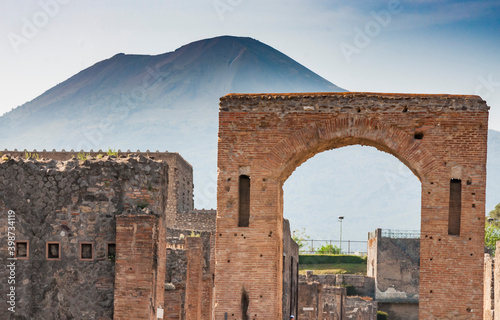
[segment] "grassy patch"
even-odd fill
[[[299,274],[305,274],[307,270],[313,270],[315,274],[355,274],[366,275],[367,265],[366,263],[338,263],[334,264],[299,264]]]

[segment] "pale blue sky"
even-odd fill
[[[351,91],[479,94],[491,105],[490,128],[500,130],[500,1],[450,1],[446,0],[382,1],[324,1],[200,0],[191,1],[155,0],[138,1],[124,0],[47,0],[33,1],[1,0],[0,5],[0,88],[0,114],[34,98],[48,89],[87,67],[120,52],[128,53],[157,54],[171,51],[192,41],[222,35],[249,36],[278,49],[335,84]]]

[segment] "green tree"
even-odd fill
[[[485,227],[485,246],[491,250],[493,255],[495,254],[496,242],[500,240],[500,204],[497,204],[494,210],[490,211],[488,215]]]
[[[329,245],[324,245],[317,250],[316,253],[321,254],[341,254],[341,252],[340,248],[335,245],[327,244]]]
[[[494,225],[498,228],[500,228],[500,203],[496,205],[494,210],[490,211],[488,215],[488,221],[489,223]]]
[[[298,244],[299,248],[299,252],[303,252],[303,248],[306,246],[307,242],[310,238],[306,233],[306,229],[304,228],[300,229],[295,229],[292,233],[292,239]]]

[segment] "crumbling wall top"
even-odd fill
[[[283,93],[241,94],[233,93],[220,98],[220,112],[250,112],[254,111],[265,112],[328,112],[347,111],[360,112],[366,109],[373,109],[377,111],[394,109],[398,111],[407,111],[424,109],[430,111],[485,111],[489,109],[485,101],[478,96],[472,95],[428,94],[373,93],[365,92],[346,92],[336,93],[325,92],[321,93]]]

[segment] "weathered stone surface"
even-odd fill
[[[74,160],[60,161],[11,158],[7,161],[0,160],[0,209],[2,216],[0,227],[0,241],[7,245],[7,211],[15,212],[15,230],[16,240],[29,242],[29,259],[16,261],[16,319],[111,319],[113,315],[115,272],[114,258],[108,258],[108,244],[116,242],[116,217],[125,213],[140,212],[161,214],[165,212],[168,167],[166,163],[145,158],[130,165],[127,159],[103,159],[82,161]],[[46,260],[46,241],[58,242],[60,247],[60,259]],[[88,262],[80,259],[80,242],[92,243],[94,256]],[[13,319],[14,314],[1,307],[0,319]],[[0,284],[0,293],[5,297],[10,287],[3,280]],[[8,246],[0,247],[0,255],[5,262],[8,255]],[[0,270],[0,278],[5,279],[9,271],[4,263]],[[140,206],[148,207],[141,211]]]
[[[495,259],[490,256],[489,254],[485,254],[484,261],[484,299],[483,320],[493,320],[494,308],[494,287],[495,289],[493,272],[494,270]]]
[[[419,278],[420,256],[420,239],[406,239],[386,237],[382,236],[381,229],[377,229],[374,237],[369,239],[368,244],[368,275],[374,277],[375,281],[375,298],[378,302],[397,303],[419,303]]]

